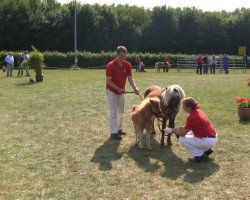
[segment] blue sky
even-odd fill
[[[210,11],[218,11],[223,10],[232,11],[236,9],[237,8],[245,7],[250,8],[250,0],[143,0],[139,1],[131,0],[77,0],[78,2],[87,3],[94,4],[92,3],[107,4],[113,4],[111,3],[120,4],[127,4],[132,5],[143,6],[147,8],[151,8],[155,6],[159,6],[164,5],[175,7],[190,7],[194,6],[203,10]],[[62,3],[66,3],[71,1],[73,0],[56,0]]]

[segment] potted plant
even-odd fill
[[[35,77],[36,78],[36,82],[43,82],[43,76],[42,69],[44,65],[44,57],[42,53],[38,51],[35,47],[32,47],[33,51],[30,54],[29,60],[23,63],[23,66],[29,66],[32,70],[33,68],[36,74]],[[33,80],[32,77],[31,80]]]
[[[236,101],[238,105],[238,115],[240,119],[240,120],[245,121],[250,121],[250,98],[245,98],[241,97],[236,100]]]

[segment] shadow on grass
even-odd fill
[[[249,125],[250,123],[249,119],[248,121],[245,121],[239,120],[239,123],[242,125]]]
[[[215,173],[219,169],[219,165],[210,160],[204,161],[206,162],[197,163],[189,161],[190,162],[185,162],[173,153],[172,149],[168,146],[164,147],[160,147],[160,144],[155,140],[154,139],[152,143],[153,147],[153,151],[143,150],[139,149],[138,145],[132,146],[129,150],[129,156],[136,162],[138,166],[142,168],[147,172],[155,172],[161,167],[159,163],[163,163],[164,167],[164,170],[160,172],[161,176],[172,180],[176,180],[179,176],[184,176],[184,182],[195,183],[200,182],[209,176]],[[153,164],[151,159],[156,160]]]
[[[18,86],[31,86],[38,83],[35,82],[33,83],[28,82],[25,82],[21,83],[16,83],[13,85]]]
[[[100,164],[99,165],[99,169],[103,171],[108,171],[112,169],[112,161],[114,161],[119,160],[122,156],[124,154],[117,152],[117,151],[120,144],[120,141],[118,141],[109,139],[102,144],[102,145],[97,148],[94,155],[91,160],[91,162]]]

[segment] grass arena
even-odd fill
[[[188,199],[248,199],[250,178],[249,169],[249,144],[250,122],[239,122],[235,100],[239,97],[249,95],[250,92],[244,81],[250,76],[239,71],[232,72],[228,75],[218,74],[200,76],[195,74],[193,70],[183,71],[179,73],[171,69],[169,73],[158,73],[154,70],[150,70],[146,73],[132,73],[141,93],[150,85],[158,85],[164,87],[174,84],[178,84],[184,89],[187,96],[191,96],[199,101],[200,107],[206,112],[218,131],[218,141],[214,149],[214,153],[209,160],[201,163],[188,162],[189,154],[178,142],[176,138],[172,136],[172,146],[161,147],[159,130],[152,140],[152,150],[140,150],[134,143],[134,132],[131,120],[131,113],[133,105],[141,103],[140,98],[133,94],[126,94],[126,107],[124,117],[124,130],[127,134],[122,141],[110,140],[107,116],[107,106],[105,90],[105,70],[89,70],[44,70],[45,78],[44,83],[30,84],[28,78],[6,78],[4,73],[0,73],[0,98],[1,102],[0,117],[0,149],[1,153],[0,172],[0,199]],[[181,110],[175,121],[177,126],[183,125],[187,115]]]

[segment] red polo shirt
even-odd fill
[[[112,80],[115,85],[124,90],[125,90],[125,88],[126,80],[128,76],[132,76],[132,67],[130,63],[126,61],[124,61],[122,66],[119,65],[117,59],[114,60],[107,64],[106,69],[106,77],[112,77]],[[117,91],[107,84],[106,87],[106,89],[111,91],[114,93],[119,95],[118,91]]]
[[[214,136],[216,135],[216,131],[215,129],[210,122],[207,116],[202,110],[198,109],[192,111],[188,117],[187,120],[185,127],[185,129],[190,130],[195,134],[193,135],[200,138],[204,137],[209,136]]]

